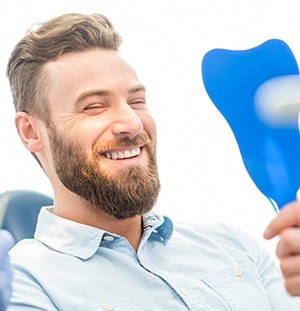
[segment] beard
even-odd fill
[[[142,215],[151,210],[156,202],[160,188],[160,184],[158,175],[156,157],[156,148],[155,143],[151,143],[150,139],[148,135],[139,135],[133,139],[125,138],[98,144],[93,149],[93,155],[90,160],[82,145],[74,141],[69,140],[67,135],[60,134],[57,130],[52,128],[49,132],[50,144],[55,170],[62,184],[70,191],[81,197],[94,207],[120,220],[130,219],[138,215]],[[101,167],[101,151],[107,150],[114,147],[132,146],[143,145],[148,155],[148,167],[134,166],[119,171],[115,176]]]

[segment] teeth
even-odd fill
[[[131,155],[132,157],[140,154],[140,148],[139,147],[135,149],[134,148],[131,152]]]
[[[124,153],[124,157],[127,158],[131,157],[132,156],[130,151],[126,150]]]
[[[114,160],[118,159],[118,154],[115,152],[114,151],[111,155],[111,158]]]
[[[115,160],[119,159],[130,158],[136,156],[140,154],[140,147],[138,147],[132,150],[133,151],[125,150],[124,152],[118,151],[120,152],[105,153],[105,155],[104,155],[107,159],[111,159]]]
[[[118,152],[118,158],[121,159],[125,157],[124,153],[122,152]]]

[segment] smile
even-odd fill
[[[141,154],[141,149],[140,147],[136,147],[136,148],[129,150],[131,149],[119,151],[118,150],[112,151],[107,151],[101,154],[101,156],[103,156],[107,158],[108,159],[116,160],[121,159],[127,159],[131,158],[136,157]]]

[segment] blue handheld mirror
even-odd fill
[[[204,86],[211,100],[227,121],[232,130],[238,144],[245,167],[253,181],[261,192],[269,199],[276,211],[289,202],[295,200],[297,191],[300,187],[300,139],[298,121],[298,114],[300,107],[299,69],[295,57],[286,43],[277,39],[272,39],[252,49],[235,51],[234,50],[216,49],[210,51],[204,56],[202,64],[202,73]]]

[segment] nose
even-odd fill
[[[127,137],[132,139],[133,138],[142,132],[144,127],[141,119],[133,109],[126,103],[118,105],[113,111],[114,116],[113,121],[111,127],[112,132],[115,136],[117,138],[122,138]]]

